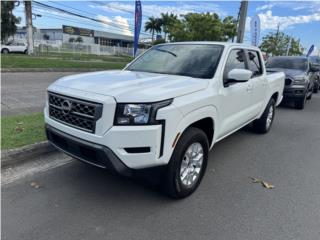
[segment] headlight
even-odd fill
[[[303,78],[295,78],[293,82],[295,84],[303,84],[307,81],[306,80],[303,76]]]
[[[126,103],[127,104],[122,103],[118,103],[116,108],[116,112],[114,121],[114,125],[148,125],[157,124],[156,115],[156,114],[159,109],[169,105],[172,103],[172,99],[153,103],[130,103],[132,104]]]

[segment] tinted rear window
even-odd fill
[[[302,70],[306,70],[308,67],[308,63],[307,59],[301,58],[280,58],[274,57],[269,59],[266,65],[267,68],[276,68],[291,69]]]

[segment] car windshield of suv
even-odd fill
[[[277,68],[290,69],[303,70],[307,70],[308,66],[308,64],[307,59],[303,58],[270,58],[267,63],[266,66],[268,68]]]
[[[320,57],[319,57],[314,56],[310,57],[311,62],[315,64],[320,64]]]
[[[155,46],[140,57],[125,70],[165,74],[181,75],[199,78],[212,78],[214,75],[219,62],[223,47],[222,45],[204,44],[173,44],[169,45],[163,45]]]

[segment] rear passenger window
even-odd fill
[[[261,62],[260,56],[257,51],[248,51],[248,61],[249,71],[250,69],[253,73],[253,77],[257,76],[262,75],[263,72]]]
[[[237,50],[232,50],[229,54],[225,67],[224,72],[224,78],[223,76],[224,82],[226,82],[228,74],[231,70],[236,69],[246,69],[245,62],[245,56],[244,51],[240,49],[235,49]]]

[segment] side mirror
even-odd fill
[[[247,82],[252,76],[253,72],[249,70],[243,69],[234,69],[230,71],[229,72],[227,76],[227,83]]]

